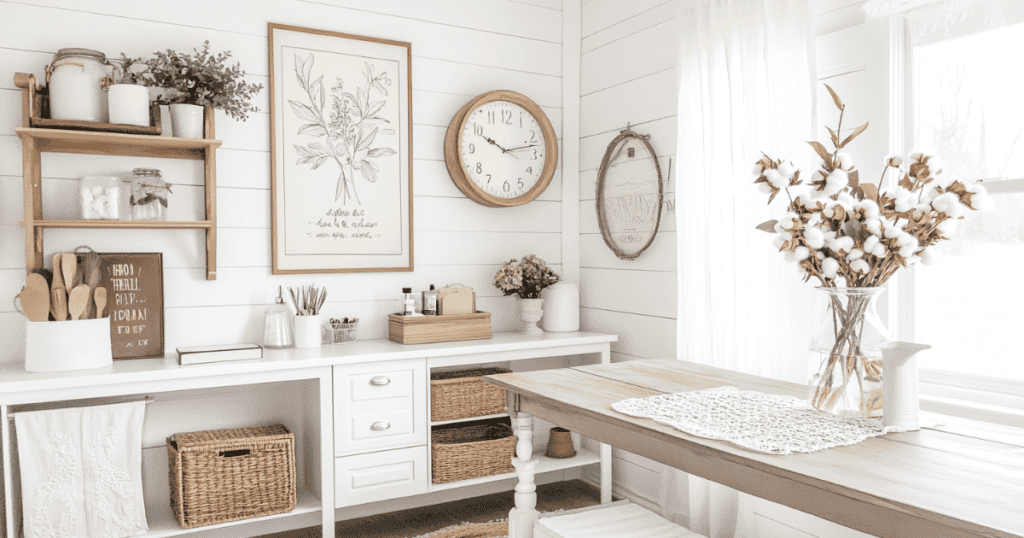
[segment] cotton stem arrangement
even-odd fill
[[[862,179],[850,155],[841,150],[867,129],[867,123],[853,129],[844,139],[842,128],[845,105],[834,91],[825,85],[841,115],[836,129],[828,127],[833,151],[816,141],[808,142],[821,160],[820,168],[812,173],[809,182],[791,161],[773,159],[764,153],[754,166],[755,184],[769,196],[769,204],[784,190],[788,202],[787,211],[780,219],[765,223],[758,228],[778,234],[773,243],[788,261],[798,264],[805,281],[815,279],[822,287],[879,288],[901,268],[918,263],[930,265],[938,261],[934,245],[950,238],[967,210],[991,209],[991,200],[981,182],[968,182],[944,173],[941,161],[935,156],[913,151],[906,160],[893,154],[885,158],[883,171],[877,185]],[[853,295],[846,303],[833,296],[831,302],[837,324],[836,343],[822,372],[823,380],[811,401],[819,409],[829,408],[837,397],[835,393],[852,380],[881,380],[880,363],[866,361],[861,350],[863,315],[872,297]],[[842,386],[833,388],[835,370],[842,372]],[[862,407],[873,405],[862,401]]]

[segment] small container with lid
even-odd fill
[[[109,220],[128,220],[127,211],[124,203],[125,197],[121,179],[116,176],[85,176],[80,179],[80,191],[82,214],[82,218],[88,220],[102,219]]]
[[[403,313],[404,316],[411,316],[416,315],[415,308],[415,296],[412,291],[412,288],[408,287],[404,287],[402,291]]]
[[[132,220],[147,221],[166,221],[170,185],[163,180],[160,170],[149,168],[134,168],[131,186],[131,195],[129,201],[132,213]]]
[[[53,63],[46,68],[48,89],[50,102],[50,115],[52,119],[98,122],[108,122],[107,97],[102,88],[104,78],[108,76],[105,55],[98,51],[80,48],[66,48],[60,50],[55,54]]]

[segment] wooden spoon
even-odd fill
[[[54,255],[53,260],[53,275],[51,287],[51,312],[54,316],[55,320],[61,321],[66,320],[67,316],[66,303],[67,305],[67,292],[62,275],[61,260],[63,255],[60,253]],[[61,302],[64,306],[64,315],[60,317],[55,310],[56,302],[56,294],[53,290],[59,290],[62,297]]]
[[[68,317],[68,312],[67,297],[66,297],[64,288],[54,288],[50,290],[51,304],[51,312],[56,321],[66,321]]]
[[[101,287],[97,287],[94,292],[94,295],[96,307],[96,319],[99,319],[103,317],[103,311],[106,305],[107,301],[107,292],[106,288]]]
[[[63,274],[63,279],[65,287],[69,296],[73,288],[77,269],[77,256],[72,253],[64,253],[61,257],[61,270]]]
[[[85,284],[74,287],[71,291],[68,302],[68,309],[72,320],[78,320],[87,307],[88,301],[90,294],[90,288]]]
[[[26,276],[26,283],[25,287],[19,295],[19,299],[23,312],[31,321],[42,322],[48,321],[50,302],[45,277],[36,273],[31,273]]]

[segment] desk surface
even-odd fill
[[[491,376],[488,380],[520,396],[520,411],[541,418],[598,440],[736,489],[877,536],[899,538],[977,537],[1024,538],[1024,430],[953,419],[945,427],[888,435],[848,447],[841,447],[809,454],[776,456],[747,451],[725,442],[691,436],[648,419],[633,418],[613,411],[610,405],[622,399],[732,385],[740,388],[806,398],[806,387],[696,364],[671,361],[640,361]]]

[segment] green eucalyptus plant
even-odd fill
[[[136,58],[128,57],[122,51],[120,60],[113,60],[111,64],[113,68],[112,79],[114,84],[131,84],[143,86],[151,86],[153,81],[147,62],[141,58]]]
[[[154,86],[176,90],[173,96],[160,96],[157,101],[161,104],[176,104],[180,103],[207,106],[223,110],[236,120],[245,121],[249,113],[259,110],[248,101],[264,87],[260,84],[249,84],[244,81],[245,73],[237,62],[233,67],[226,63],[231,56],[230,51],[217,54],[210,53],[210,42],[205,40],[203,50],[194,49],[194,54],[182,54],[170,49],[155,53],[155,58],[147,61]]]

